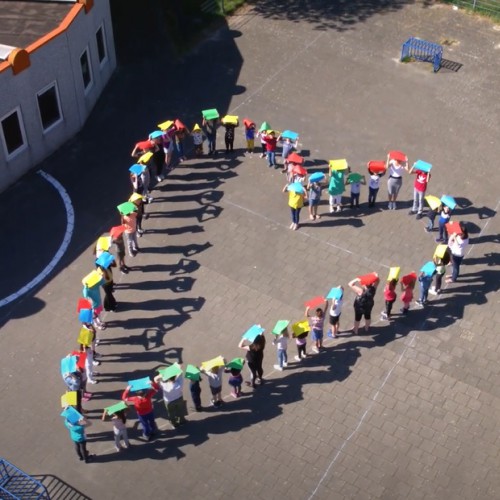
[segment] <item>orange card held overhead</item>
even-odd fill
[[[377,272],[373,272],[365,275],[359,276],[358,275],[358,279],[361,285],[365,286],[369,286],[375,283],[379,278]]]
[[[325,302],[325,298],[321,296],[317,296],[305,302],[305,306],[311,309],[317,308],[319,306],[324,304]]]
[[[457,234],[461,234],[462,232],[459,222],[455,221],[453,222],[449,222],[445,225],[448,233],[448,235]]]

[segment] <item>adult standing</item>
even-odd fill
[[[348,283],[349,287],[357,294],[354,303],[354,310],[355,316],[354,325],[352,330],[354,335],[357,335],[361,319],[364,317],[365,321],[364,330],[368,333],[371,322],[371,314],[374,304],[374,298],[379,281],[378,275],[375,280],[369,284],[363,284],[359,278],[355,278]]]
[[[467,229],[464,223],[460,221],[460,233],[454,233],[450,235],[448,242],[448,246],[451,252],[452,274],[446,277],[446,283],[454,283],[458,278],[462,261],[465,253],[465,249],[469,242],[469,238]]]
[[[218,118],[208,119],[203,118],[202,124],[205,134],[207,138],[208,146],[208,154],[213,156],[216,152],[216,143],[217,129],[219,122]]]
[[[262,382],[263,369],[262,368],[263,353],[260,353],[261,347],[261,341],[256,340],[263,335],[259,335],[252,344],[246,344],[246,339],[241,339],[238,347],[246,351],[245,357],[251,374],[251,378],[250,382],[247,382],[247,385],[251,385],[254,389],[256,386],[256,381],[259,377]],[[260,377],[259,375],[259,366],[260,368]],[[265,339],[264,344],[265,346]]]
[[[161,374],[154,378],[155,383],[159,384],[162,390],[168,417],[173,427],[177,427],[185,423],[187,414],[185,401],[183,397],[183,388],[184,378],[182,372],[165,380]]]
[[[299,228],[300,212],[304,204],[305,199],[307,199],[307,194],[303,186],[298,182],[293,183],[285,185],[282,192],[286,193],[288,190],[288,205],[290,206],[292,222],[289,229],[296,230]]]
[[[387,184],[388,190],[388,208],[395,211],[397,198],[402,185],[403,180],[402,177],[405,170],[408,171],[407,160],[408,162],[406,155],[398,151],[391,151],[388,155],[386,165],[387,170],[389,175]]]

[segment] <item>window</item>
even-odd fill
[[[98,56],[99,61],[101,65],[106,61],[107,57],[107,53],[105,39],[104,25],[103,25],[97,30],[96,35],[96,37]]]
[[[89,90],[92,84],[92,74],[89,56],[87,47],[80,57],[80,61],[83,81],[84,87],[86,91]]]
[[[61,112],[57,87],[55,81],[37,94],[38,106],[43,129],[46,131],[54,126],[62,120]]]
[[[20,109],[16,107],[16,109],[7,115],[6,115],[0,120],[3,140],[7,153],[7,157],[9,157],[23,148],[26,144],[25,134]]]

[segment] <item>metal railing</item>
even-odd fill
[[[460,7],[468,9],[473,11],[482,12],[488,14],[493,14],[500,17],[500,0],[452,0],[451,3]]]

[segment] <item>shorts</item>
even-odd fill
[[[309,205],[312,206],[318,206],[320,201],[320,199],[311,199],[310,197],[309,201]]]
[[[355,309],[355,321],[358,322],[362,319],[363,315],[366,321],[367,320],[371,320],[371,308],[368,310],[363,310],[365,309],[359,310],[360,309]]]
[[[221,393],[222,391],[222,386],[216,387],[214,387],[210,386],[211,394],[215,396],[216,395]]]
[[[311,337],[313,341],[318,341],[322,339],[323,339],[323,331],[321,330],[312,329],[311,332]]]
[[[333,326],[339,323],[340,313],[338,316],[334,316],[330,315],[329,318],[329,324]]]

